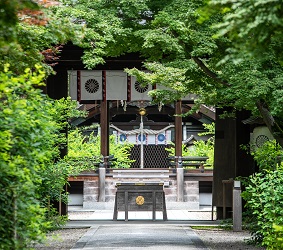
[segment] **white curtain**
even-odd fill
[[[146,101],[150,101],[151,99],[151,98],[148,94],[149,91],[152,90],[152,85],[150,84],[148,84],[145,88],[144,85],[141,85],[137,82],[136,77],[132,76],[131,79],[131,101],[139,101],[143,100]]]
[[[81,100],[85,101],[88,100],[102,100],[102,71],[94,71],[96,70],[90,71],[86,70],[82,70],[81,73]]]
[[[106,100],[127,100],[127,75],[125,72],[117,70],[109,70],[107,71],[106,72]]]

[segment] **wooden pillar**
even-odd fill
[[[103,164],[100,165],[99,172],[99,199],[98,197],[99,202],[105,202],[105,178],[107,165],[108,161],[109,151],[109,106],[107,101],[106,100],[101,102],[101,111],[100,122],[101,132],[100,136],[101,154],[103,157]]]
[[[175,156],[182,156],[182,117],[177,115],[182,114],[182,103],[180,100],[175,103],[175,115],[176,113],[175,120]],[[177,159],[176,161],[176,168],[177,166]]]
[[[101,136],[100,134],[101,155],[104,156],[102,157],[109,156],[109,111],[108,113],[109,106],[107,101],[102,101],[101,104],[100,125],[101,129],[100,130]]]
[[[241,149],[241,145],[246,145],[249,143],[250,135],[250,129],[249,125],[245,125],[242,121],[250,117],[250,113],[246,111],[238,111],[235,118],[227,118],[223,119],[219,117],[227,110],[220,109],[216,108],[215,139],[214,160],[213,179],[213,206],[216,206],[217,210],[217,219],[222,219],[226,216],[231,219],[232,211],[232,201],[233,185],[226,185],[226,193],[223,198],[223,187],[222,180],[233,180],[238,176],[246,177],[252,174],[254,165],[251,157],[245,150]],[[223,214],[223,207],[225,208],[225,212]],[[227,111],[231,111],[228,108]],[[225,198],[225,201],[222,199]]]
[[[175,114],[178,116],[175,116],[175,154],[176,158],[175,159],[176,163],[177,183],[177,201],[179,202],[183,202],[184,198],[184,171],[182,165],[182,158],[181,160],[182,154],[182,137],[183,139],[182,132],[182,117],[177,115],[182,114],[182,102],[178,100],[175,104]]]
[[[104,69],[102,72],[102,87],[103,93],[100,110],[101,112],[100,117],[101,137],[101,155],[104,157],[109,156],[109,104],[107,100],[106,99],[106,72]]]

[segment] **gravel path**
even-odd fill
[[[41,244],[36,244],[35,246],[31,246],[36,250],[70,250],[76,243],[88,230],[88,228],[85,228],[81,229],[65,229],[57,230],[53,231],[47,235],[47,238],[45,242]]]
[[[262,250],[266,248],[253,246],[246,243],[246,239],[250,238],[250,236],[248,232],[247,231],[237,232],[219,229],[199,230],[194,229],[194,230],[209,249],[214,250],[224,249],[235,250]]]
[[[236,232],[218,229],[201,230],[195,229],[194,230],[209,249],[214,250],[224,249],[235,250],[261,250],[266,249],[245,244],[245,239],[249,238],[248,232]],[[43,244],[38,244],[33,246],[35,250],[68,250],[72,248],[78,240],[80,238],[86,233],[88,229],[63,229],[54,231],[48,235],[46,242]]]

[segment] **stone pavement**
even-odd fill
[[[118,221],[113,221],[113,211],[109,210],[101,210],[89,211],[79,210],[68,211],[70,220],[66,226],[70,228],[79,227],[90,227],[88,231],[76,244],[72,249],[82,250],[127,249],[142,249],[144,248],[157,250],[160,249],[165,250],[186,249],[190,250],[201,249],[207,249],[195,232],[189,227],[193,225],[216,225],[220,222],[211,219],[211,209],[204,209],[196,211],[178,210],[167,210],[168,220],[163,222],[162,217],[162,212],[156,212],[156,221],[152,221],[152,212],[129,212],[129,221],[125,222],[124,212],[118,212]]]
[[[184,249],[189,250],[208,249],[193,230],[188,226],[184,225],[160,224],[136,224],[112,224],[94,225],[88,231],[76,244],[72,249],[81,250],[99,250],[110,249],[114,250],[125,249],[138,249],[140,250],[144,248],[158,250],[160,249],[165,250],[180,250]]]

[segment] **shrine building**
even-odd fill
[[[96,171],[83,172],[77,177],[69,176],[70,186],[69,191],[72,198],[69,205],[78,205],[91,209],[112,207],[114,201],[117,182],[126,181],[147,181],[162,182],[164,186],[165,197],[168,208],[198,209],[202,206],[215,206],[218,210],[218,217],[222,217],[223,209],[223,180],[230,180],[240,175],[245,177],[254,171],[254,164],[250,157],[239,149],[239,145],[250,142],[251,126],[243,123],[242,121],[249,118],[249,112],[239,112],[236,119],[220,119],[220,114],[224,111],[206,106],[202,106],[198,113],[183,117],[178,115],[188,112],[192,107],[197,97],[192,93],[170,104],[153,104],[148,92],[153,89],[162,89],[162,86],[156,86],[140,84],[135,77],[127,74],[123,69],[135,67],[142,70],[142,60],[136,55],[127,55],[116,58],[105,58],[105,65],[98,65],[95,69],[87,70],[82,63],[81,57],[83,53],[82,49],[72,45],[65,45],[55,68],[56,75],[50,76],[47,80],[46,92],[51,98],[58,99],[69,96],[80,104],[82,108],[88,111],[88,117],[76,119],[71,122],[77,126],[98,124],[96,132],[101,135],[101,154],[103,158],[102,163]],[[182,154],[182,144],[189,145],[198,140],[207,140],[207,137],[200,137],[199,133],[204,131],[203,124],[216,122],[214,168],[206,168],[204,159],[187,160],[187,169]],[[135,160],[130,169],[110,169],[109,164],[110,159],[109,148],[109,137],[112,134],[116,135],[117,143],[122,143],[126,140],[134,144],[131,154],[131,159]],[[225,209],[229,210],[231,206],[231,187],[227,187]],[[170,161],[167,149],[173,142],[175,146],[175,156]],[[62,156],[68,151],[63,151]]]

